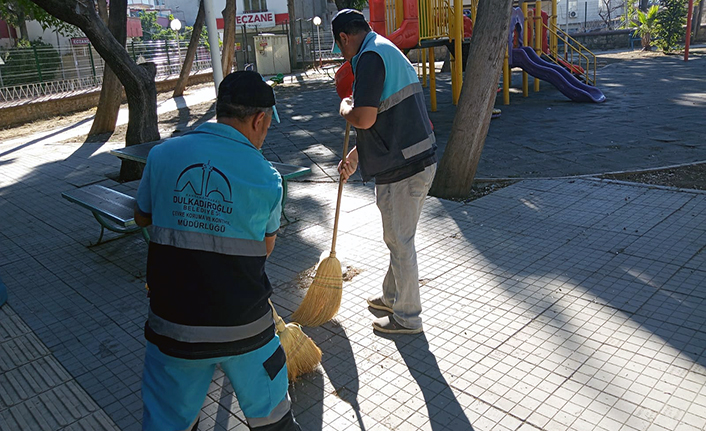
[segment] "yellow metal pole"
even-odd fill
[[[509,105],[510,103],[509,89],[510,85],[510,79],[509,56],[509,48],[506,47],[504,58],[503,67],[503,105]]]
[[[395,29],[397,29],[401,26],[404,16],[404,5],[403,0],[395,0],[395,21],[396,25]]]
[[[534,47],[536,52],[538,56],[541,56],[542,43],[541,42],[542,27],[541,12],[541,0],[535,1],[534,26],[534,37],[535,41]],[[537,92],[540,90],[540,80],[535,77],[534,82],[534,91]]]
[[[454,42],[454,49],[451,49],[449,58],[450,62],[451,78],[452,102],[455,106],[456,102],[455,96],[456,94],[456,77],[455,68],[456,64],[455,51],[455,21],[456,20],[452,19],[454,11],[453,6],[449,0],[448,6],[448,10],[445,15],[444,19],[448,21],[448,30],[449,34],[448,37],[451,42]]]
[[[454,0],[454,36],[456,41],[455,46],[455,64],[454,77],[456,81],[456,85],[453,99],[453,103],[457,104],[460,97],[463,77],[463,61],[462,57],[463,33],[463,0]]]
[[[550,18],[549,26],[551,31],[550,32],[550,51],[553,56],[558,57],[558,43],[556,30],[557,28],[557,0],[552,0],[552,14]]]
[[[522,41],[523,46],[528,46],[528,35],[529,33],[528,28],[529,22],[527,18],[527,12],[528,10],[526,2],[523,2],[521,6],[524,19]],[[523,96],[528,98],[528,74],[523,71],[522,76],[522,80]]]
[[[435,62],[434,47],[428,48],[429,52],[429,67],[430,74],[429,78],[430,86],[430,97],[431,111],[436,113],[437,109],[436,88],[435,66]]]
[[[426,50],[422,48],[420,51],[421,56],[420,60],[422,64],[422,75],[423,73],[422,83],[423,87],[427,87],[427,65]]]
[[[456,76],[456,64],[455,57],[452,55],[450,59],[451,63],[451,67],[452,89],[452,101],[453,105],[457,105],[456,92],[457,83]]]

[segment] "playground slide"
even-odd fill
[[[521,47],[512,50],[512,67],[519,67],[534,77],[547,81],[556,87],[559,91],[572,100],[578,102],[591,102],[600,103],[606,100],[605,96],[598,88],[584,84],[573,76],[569,71],[562,67],[539,58],[533,49],[528,47]]]

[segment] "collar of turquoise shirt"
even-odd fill
[[[370,31],[366,36],[362,43],[360,48],[358,52],[351,60],[351,65],[353,69],[354,71],[357,65],[357,62],[361,54],[372,39],[376,37],[378,35],[374,31]]]
[[[216,135],[239,143],[250,147],[259,152],[257,149],[241,132],[234,128],[225,124],[213,122],[206,122],[189,133],[206,133]]]

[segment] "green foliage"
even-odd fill
[[[50,28],[54,29],[64,36],[74,36],[80,33],[78,29],[74,26],[56,18],[29,0],[0,0],[0,14],[6,22],[13,26],[19,26],[25,21],[36,20],[44,30]]]
[[[33,41],[28,43],[29,47],[13,48],[2,54],[2,58],[6,64],[0,66],[4,86],[9,86],[49,81],[57,79],[61,77],[61,60],[59,54],[51,44],[40,41]]]
[[[635,29],[635,33],[642,38],[642,44],[643,48],[649,50],[651,49],[652,37],[657,34],[657,19],[659,8],[657,5],[653,5],[645,12],[635,9],[635,14],[637,21],[630,21],[630,27]]]
[[[687,13],[687,0],[659,0],[662,7],[657,14],[657,35],[660,39],[655,42],[665,53],[670,52],[678,48],[685,35],[685,28]]]
[[[362,10],[364,8],[368,5],[368,0],[335,0],[335,3],[338,9],[339,10],[349,8],[358,10]]]
[[[201,34],[199,38],[199,43],[206,45],[207,48],[211,46],[208,43],[208,34],[207,29],[205,25],[203,25],[201,30]],[[190,41],[193,30],[193,26],[186,26],[184,31],[181,36],[181,39],[184,40]]]
[[[162,27],[157,20],[157,12],[140,12],[139,18],[140,17],[143,34],[142,38],[144,41],[155,40],[174,40],[176,36],[174,31],[168,28]],[[170,20],[174,17],[170,15]]]
[[[659,10],[659,6],[653,5],[645,12],[640,10],[636,10],[637,22],[633,21],[630,26],[634,28],[639,36],[642,36],[646,34],[655,34],[657,27],[657,18]]]

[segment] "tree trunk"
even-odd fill
[[[176,83],[172,97],[177,97],[182,96],[185,89],[188,83],[188,80],[199,43],[201,34],[205,19],[204,5],[203,0],[199,1],[199,7],[196,19],[191,36],[180,75]]]
[[[26,19],[25,15],[22,13],[23,14],[18,14],[18,25],[20,32],[20,38],[29,41],[28,31]]]
[[[445,52],[444,58],[442,66],[440,70],[441,73],[447,73],[451,72],[451,66],[450,64],[451,60],[451,56],[450,54],[451,48],[447,46],[447,50]]]
[[[652,50],[651,41],[651,34],[649,33],[645,33],[642,37],[641,43],[642,42],[643,51],[650,51]]]
[[[706,2],[702,0],[696,7],[693,15],[692,28],[692,43],[696,41],[699,35],[701,25],[703,9]]]
[[[93,0],[30,0],[52,15],[61,20],[79,27],[86,35],[103,59],[117,75],[125,88],[129,109],[129,119],[126,140],[126,146],[157,140],[160,138],[157,120],[155,76],[156,68],[152,62],[138,66],[130,57],[126,50],[115,38],[97,14]],[[139,178],[140,170],[134,167],[134,163],[123,162],[121,170],[121,179],[130,180]],[[127,0],[112,0],[111,5],[111,15],[119,9],[125,15]]]
[[[235,26],[236,10],[236,4],[235,0],[226,0],[226,5],[222,12],[224,23],[224,37],[222,49],[222,68],[224,77],[228,75],[232,70],[235,51],[235,36],[236,30]]]
[[[290,53],[290,63],[292,67],[297,66],[297,46],[296,42],[295,21],[295,9],[294,0],[287,0],[288,18],[289,38],[290,44],[289,45]]]
[[[645,12],[648,10],[649,6],[649,0],[639,0],[639,10]]]
[[[109,16],[108,11],[107,4],[106,0],[97,0],[97,7],[99,15],[103,21],[106,25],[109,25]]]
[[[137,65],[132,63],[139,71],[139,84],[135,86],[124,84],[128,101],[129,112],[128,125],[126,136],[126,146],[135,145],[160,139],[158,126],[157,101],[157,96],[155,83],[156,71],[156,65],[150,62]],[[141,178],[143,165],[132,161],[123,160],[121,164],[120,177],[123,181],[129,181]],[[124,51],[128,59],[127,51]]]
[[[464,198],[469,195],[490,123],[492,112],[496,97],[496,91],[506,49],[508,45],[508,32],[512,0],[479,0],[477,18],[470,44],[466,70],[456,114],[452,125],[452,129],[431,191],[432,195],[442,198]]]
[[[102,87],[97,109],[92,126],[88,134],[88,138],[97,135],[105,133],[111,133],[115,131],[117,120],[122,99],[123,88],[117,76],[112,71],[107,64],[104,69]],[[98,10],[104,23],[107,23],[110,32],[121,45],[125,46],[127,34],[126,36],[127,17],[126,12],[121,10],[120,4],[115,4],[109,16],[107,16],[108,13],[105,0],[98,0]]]

